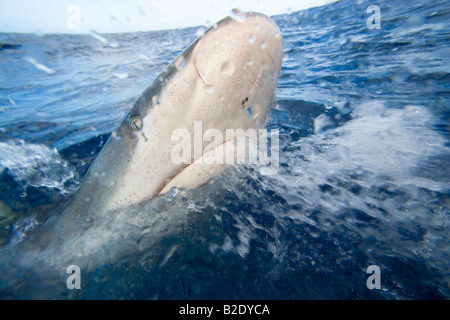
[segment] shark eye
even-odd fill
[[[141,130],[142,128],[142,120],[140,116],[138,115],[133,115],[135,116],[131,116],[128,121],[130,129],[133,131]]]

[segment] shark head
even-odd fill
[[[235,10],[232,16],[223,19],[207,30],[180,54],[141,96],[127,115],[119,127],[111,136],[91,166],[75,198],[75,202],[98,211],[105,211],[132,204],[160,195],[167,191],[169,186],[194,187],[216,172],[212,167],[200,174],[193,166],[174,162],[171,156],[178,142],[173,140],[173,131],[182,129],[194,136],[194,123],[201,123],[203,132],[212,129],[223,133],[224,141],[214,141],[218,145],[225,143],[225,130],[230,129],[240,129],[261,128],[265,125],[270,109],[274,102],[283,49],[281,33],[276,24],[266,16],[256,13],[245,13]],[[193,152],[191,157],[192,163],[203,156],[206,149],[202,146]]]

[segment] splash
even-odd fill
[[[6,169],[14,178],[18,182],[25,187],[29,186],[38,187],[54,188],[59,190],[63,194],[69,194],[75,191],[79,183],[76,171],[68,162],[61,158],[56,149],[52,149],[42,144],[28,144],[21,140],[10,140],[12,141],[0,142],[0,167],[2,171]]]

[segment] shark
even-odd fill
[[[67,277],[65,270],[73,264],[85,272],[133,252],[148,251],[158,247],[159,240],[173,233],[183,219],[178,214],[152,214],[159,205],[158,201],[149,205],[149,200],[160,198],[175,187],[193,189],[224,171],[228,164],[208,161],[215,153],[220,153],[224,146],[232,144],[226,133],[229,129],[242,130],[259,129],[266,125],[270,110],[275,103],[277,83],[282,62],[283,44],[281,33],[275,22],[263,14],[234,10],[232,15],[217,22],[190,44],[142,94],[110,136],[88,170],[73,198],[66,202],[40,226],[18,243],[11,243],[0,250],[0,265],[5,272],[3,276],[4,283],[21,281],[14,276],[17,268],[29,270],[30,276],[36,277],[35,283],[44,281],[59,283],[62,277]],[[173,133],[181,131],[194,136],[199,123],[204,131],[213,130],[216,134],[207,145],[195,145],[196,138],[180,141]],[[183,157],[185,161],[173,161],[174,155],[181,149],[194,150]],[[144,240],[140,239],[141,233],[142,224],[146,226]],[[174,205],[170,212],[175,212],[179,209]],[[139,210],[139,205],[146,206],[143,211]],[[171,227],[161,228],[163,223]],[[58,285],[59,290],[68,290]],[[166,256],[161,263],[168,260]]]

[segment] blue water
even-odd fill
[[[87,221],[78,231],[48,246],[38,258],[21,252],[21,243],[37,232],[46,220],[58,218],[59,208],[70,201],[88,167],[108,137],[143,91],[200,32],[199,28],[141,33],[102,35],[106,42],[89,35],[0,34],[0,266],[0,298],[153,299],[449,299],[449,159],[450,6],[447,1],[358,1],[343,0],[326,6],[272,17],[281,28],[285,50],[277,94],[277,106],[272,110],[268,128],[280,130],[280,171],[274,176],[263,176],[256,167],[233,167],[211,185],[187,192],[174,192],[136,208],[130,208],[127,215],[108,220]],[[67,290],[65,266],[68,261],[81,266],[82,290]],[[371,5],[379,5],[381,12],[381,29],[368,29],[366,22],[371,14],[365,11]],[[366,284],[369,265],[379,265],[381,288],[369,290]]]

